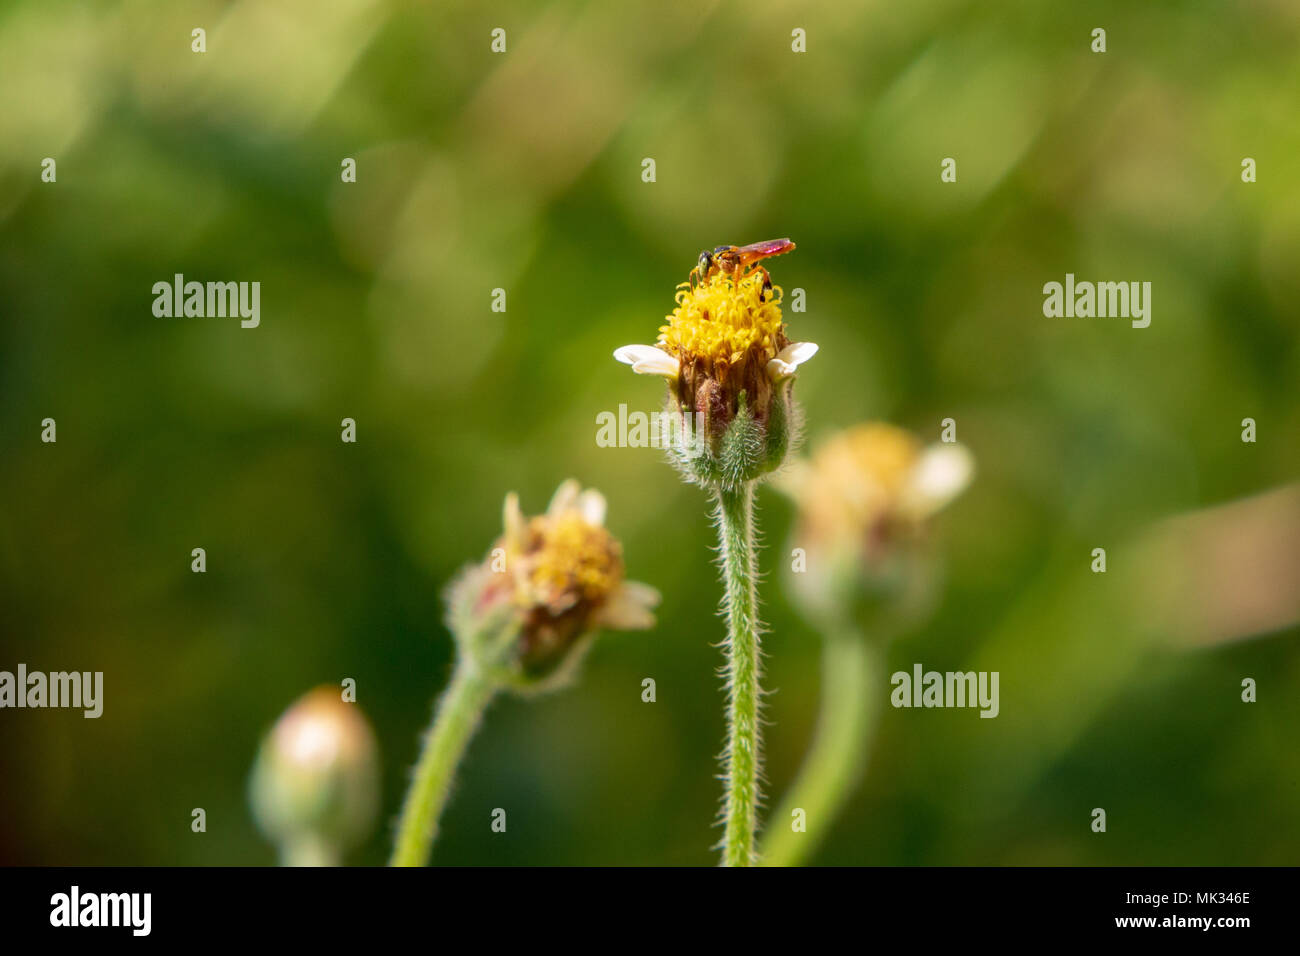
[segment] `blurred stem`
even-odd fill
[[[342,864],[336,847],[328,840],[313,834],[301,834],[283,843],[280,848],[280,865],[287,867],[334,867]]]
[[[813,745],[783,803],[772,818],[774,825],[765,836],[762,858],[766,865],[790,866],[803,864],[816,850],[860,778],[865,767],[878,713],[872,686],[883,670],[883,651],[854,628],[845,626],[829,630],[823,642],[821,704]],[[797,809],[803,809],[806,832],[793,830],[793,812]]]
[[[495,689],[470,661],[462,657],[458,662],[450,684],[439,702],[433,724],[429,731],[404,803],[390,866],[422,866],[427,863],[436,834],[438,821],[447,800],[454,773]]]
[[[754,484],[747,481],[735,490],[717,489],[717,520],[722,558],[728,637],[726,644],[729,699],[727,744],[726,748],[723,864],[729,866],[754,865],[760,753],[760,730],[758,722],[759,682],[759,655],[753,515]]]

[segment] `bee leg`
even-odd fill
[[[759,295],[760,301],[768,301],[773,290],[773,285],[770,278],[770,274],[763,267],[759,266],[757,271],[762,272],[763,280]]]

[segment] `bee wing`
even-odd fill
[[[742,263],[747,264],[792,251],[795,247],[795,243],[788,238],[783,238],[755,243],[741,247],[738,251]]]

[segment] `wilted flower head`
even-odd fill
[[[621,545],[604,526],[606,501],[595,489],[582,490],[576,481],[567,481],[558,488],[545,514],[525,518],[514,493],[506,496],[503,533],[484,562],[465,571],[451,589],[452,614],[457,617],[453,631],[467,643],[466,649],[482,667],[516,689],[551,687],[574,669],[594,634],[603,629],[626,630],[650,628],[655,623],[651,610],[660,600],[655,589],[625,579]]]
[[[699,421],[704,432],[678,447],[678,464],[692,478],[706,484],[738,485],[773,470],[785,459],[794,425],[791,386],[798,367],[818,351],[814,343],[791,343],[782,320],[780,287],[772,286],[765,270],[756,268],[747,273],[720,269],[678,286],[676,307],[660,330],[657,346],[633,345],[618,348],[613,355],[638,373],[662,376],[669,382],[670,404],[686,428]]]
[[[330,862],[329,857],[346,849],[365,838],[373,824],[378,804],[378,771],[377,748],[371,728],[356,704],[343,701],[339,688],[326,685],[307,693],[285,711],[261,743],[250,783],[250,800],[256,821],[264,833],[282,847],[312,849],[312,862]]]
[[[974,474],[973,457],[963,445],[939,442],[926,447],[911,433],[883,423],[855,425],[820,444],[809,461],[800,463],[783,476],[782,486],[795,500],[798,511],[796,543],[807,552],[808,569],[795,581],[804,596],[822,600],[845,596],[844,588],[868,588],[887,592],[914,587],[921,541],[929,518],[964,490]]]

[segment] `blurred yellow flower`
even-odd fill
[[[572,479],[559,486],[545,514],[525,518],[515,494],[506,496],[503,519],[504,531],[487,560],[461,579],[477,592],[472,607],[485,614],[505,612],[508,625],[518,629],[517,649],[508,664],[519,668],[526,679],[547,676],[579,655],[583,639],[602,629],[627,630],[652,628],[655,620],[652,611],[660,596],[650,586],[626,580],[621,545],[604,526],[606,501],[596,489],[583,490]]]
[[[799,507],[799,540],[810,549],[848,549],[867,562],[879,556],[882,551],[919,532],[927,519],[963,491],[975,473],[973,455],[961,444],[939,442],[926,447],[911,433],[888,424],[872,423],[855,426],[832,436],[818,447],[810,460],[793,466],[780,482]]]
[[[404,803],[391,862],[395,866],[419,866],[427,861],[455,770],[490,701],[502,690],[530,694],[562,687],[575,672],[596,633],[602,629],[645,629],[654,625],[652,610],[660,598],[651,587],[625,580],[621,544],[603,527],[607,504],[601,493],[570,480],[560,485],[545,514],[525,518],[515,494],[506,495],[503,517],[504,531],[484,561],[465,568],[448,589],[449,627],[457,643],[457,664],[450,683],[441,698]]]

